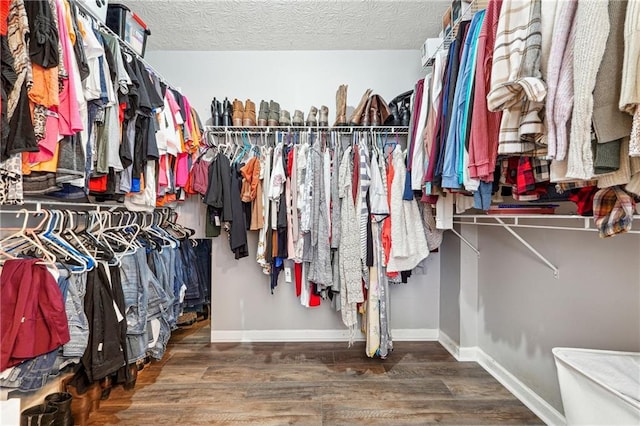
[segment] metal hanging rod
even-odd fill
[[[338,126],[334,127],[326,126],[268,126],[264,127],[260,126],[242,127],[231,126],[227,127],[209,126],[205,126],[206,131],[213,134],[226,134],[230,133],[237,134],[243,133],[256,134],[269,134],[277,132],[325,132],[354,133],[360,132],[379,133],[388,133],[402,135],[408,135],[409,126]]]

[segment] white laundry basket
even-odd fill
[[[567,425],[640,425],[640,353],[568,348],[554,348],[552,351],[554,355]]]

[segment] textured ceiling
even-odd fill
[[[146,44],[149,50],[370,50],[419,49],[426,38],[438,35],[441,18],[449,2],[444,0],[413,1],[391,0],[384,1],[370,0],[188,0],[177,1],[156,0],[129,0],[123,2],[146,22],[152,33]]]

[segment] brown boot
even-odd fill
[[[89,415],[91,410],[91,401],[88,393],[79,394],[75,387],[67,384],[64,389],[72,395],[71,406],[71,411],[74,421],[76,425],[84,426],[88,424]]]
[[[362,124],[362,117],[363,113],[366,109],[367,104],[372,91],[371,89],[367,89],[363,95],[360,102],[354,111],[349,120],[350,124],[357,126]]]
[[[347,85],[340,85],[337,91],[336,96],[336,120],[333,126],[346,126],[347,124],[346,109],[347,107],[346,103],[347,97]]]
[[[243,115],[242,125],[245,127],[251,127],[256,126],[256,119],[255,104],[251,100],[247,99],[244,110]]]
[[[328,125],[328,114],[329,112],[328,107],[323,105],[322,107],[321,105],[320,112],[318,122],[319,126],[322,126],[327,127]]]
[[[237,99],[236,98],[233,102],[233,117],[232,115],[233,126],[240,127],[242,126],[244,109],[243,105],[241,101]]]

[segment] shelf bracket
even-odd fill
[[[451,231],[473,251],[475,252],[478,258],[480,257],[480,253],[478,249],[469,241],[462,235],[456,230],[453,228],[448,229]]]
[[[517,233],[506,223],[500,218],[494,217],[495,220],[506,230],[526,247],[530,251],[535,255],[542,261],[552,270],[554,274],[554,278],[559,279],[559,269],[539,252],[529,243],[521,236]]]

